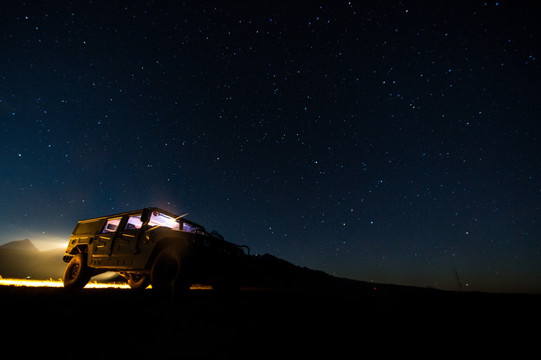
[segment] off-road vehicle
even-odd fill
[[[83,288],[92,276],[108,271],[115,271],[126,278],[131,288],[140,290],[152,285],[153,290],[163,294],[173,294],[184,291],[193,283],[210,284],[216,290],[232,291],[240,288],[239,265],[246,256],[245,251],[246,246],[239,246],[224,240],[222,236],[216,232],[207,232],[203,226],[156,207],[149,208],[79,221],[71,235],[63,260],[68,263],[63,277],[64,287],[77,290]]]

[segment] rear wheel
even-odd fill
[[[66,268],[63,278],[64,288],[72,290],[79,290],[83,289],[90,279],[92,275],[92,270],[87,266],[86,262],[86,258],[85,254],[77,254],[71,259]]]
[[[153,290],[158,294],[165,297],[180,298],[189,288],[190,284],[188,281],[185,262],[181,254],[181,249],[175,246],[170,246],[163,249],[158,255],[154,261],[151,271],[151,282]]]

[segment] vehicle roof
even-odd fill
[[[98,217],[80,220],[77,222],[81,223],[109,218],[122,217],[128,215],[134,215],[140,213],[142,213],[145,208],[142,209],[134,210],[126,212],[107,215]],[[171,212],[167,211],[157,207],[147,207],[152,211],[157,211],[173,218],[179,218],[180,216]],[[200,227],[204,229],[204,227],[198,224],[183,217],[182,220],[187,223]]]

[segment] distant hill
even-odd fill
[[[0,276],[7,278],[25,278],[29,277],[35,279],[47,279],[51,278],[56,279],[62,278],[66,265],[62,259],[64,253],[64,249],[55,249],[47,251],[39,251],[28,238],[23,240],[13,241],[0,246]]]
[[[28,238],[23,240],[19,240],[10,242],[3,245],[0,245],[0,250],[10,249],[15,250],[29,251],[33,252],[37,252],[39,251]]]
[[[296,292],[305,292],[322,294],[341,293],[372,294],[375,284],[361,281],[335,277],[325,272],[295,265],[285,260],[281,259],[269,254],[249,256],[245,261],[242,275],[244,286]]]
[[[361,281],[335,277],[324,272],[295,265],[289,262],[269,254],[252,255],[245,258],[240,275],[244,286],[299,292],[336,293],[334,292],[365,294],[381,293],[406,293],[433,292],[439,290],[417,288],[405,286],[369,283]],[[6,278],[61,279],[67,264],[62,260],[64,252],[63,248],[44,251],[39,251],[29,239],[10,242],[0,246],[0,276]],[[119,276],[115,281],[123,279]]]

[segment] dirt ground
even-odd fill
[[[235,359],[240,358],[300,358],[329,357],[338,359],[396,355],[450,355],[479,354],[485,356],[491,353],[501,355],[507,352],[515,357],[521,353],[528,354],[537,347],[539,336],[540,296],[443,292],[439,291],[397,289],[358,293],[351,292],[325,293],[246,289],[233,297],[219,298],[210,290],[193,290],[177,302],[155,297],[150,289],[139,295],[128,290],[114,289],[84,289],[80,294],[70,294],[59,288],[32,288],[0,286],[0,307],[2,315],[1,342],[5,350],[24,358],[50,356],[56,358],[150,358],[154,359],[195,358]]]

